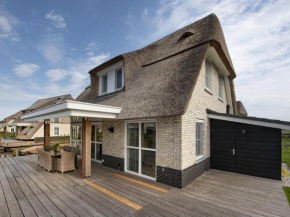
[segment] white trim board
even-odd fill
[[[67,100],[60,103],[46,107],[47,108],[40,109],[28,114],[23,115],[22,114],[21,119],[27,122],[34,121],[42,121],[46,119],[50,119],[59,117],[72,116],[88,117],[97,118],[102,118],[115,119],[120,112],[121,112],[122,108],[102,105],[89,103],[85,103],[76,101]]]
[[[262,121],[246,119],[235,117],[223,116],[212,114],[208,114],[208,118],[213,119],[228,121],[230,121],[240,123],[249,124],[254,125],[267,127],[281,129],[286,129],[290,130],[290,126],[288,125],[281,124],[277,123],[271,123]]]

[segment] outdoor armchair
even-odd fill
[[[74,170],[76,172],[75,161],[76,152],[71,152],[63,151],[61,154],[61,158],[58,158],[57,161],[57,171],[61,172],[63,174],[65,172]]]

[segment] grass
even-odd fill
[[[287,163],[289,167],[290,165],[290,147],[282,147],[282,161],[283,163]]]
[[[290,187],[283,187],[287,198],[288,199],[289,207],[290,205]]]

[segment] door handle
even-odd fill
[[[235,148],[234,148],[230,151],[232,151],[233,155],[235,155]]]

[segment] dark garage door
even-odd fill
[[[217,120],[211,119],[211,168],[221,170],[255,176],[279,180],[281,180],[281,130],[279,129],[258,126],[254,125],[244,124],[227,121]]]

